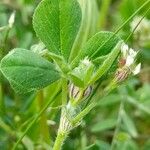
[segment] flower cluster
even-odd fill
[[[131,73],[134,75],[138,74],[140,72],[141,68],[141,64],[140,62],[137,66],[136,61],[136,57],[138,52],[134,51],[133,49],[128,47],[128,44],[127,46],[124,42],[121,47],[121,56],[119,60],[119,68],[116,73],[116,77],[117,81],[122,81],[126,79]]]
[[[134,33],[134,39],[139,42],[139,45],[142,46],[147,46],[147,45],[150,41],[150,22],[149,20],[145,18],[144,17],[143,21],[141,16],[136,16],[133,20],[130,25],[132,32],[137,25],[138,25],[138,26]],[[139,23],[140,21],[140,25]]]

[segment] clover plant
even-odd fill
[[[85,17],[77,0],[44,0],[39,3],[33,15],[33,27],[37,36],[41,42],[40,46],[36,47],[38,51],[35,51],[35,47],[31,50],[20,48],[16,48],[9,52],[1,61],[0,67],[3,74],[8,80],[15,91],[19,93],[25,93],[40,90],[49,85],[57,81],[60,82],[61,86],[60,90],[62,98],[62,107],[59,127],[54,145],[53,150],[60,150],[62,146],[72,129],[73,129],[80,125],[85,115],[89,113],[90,110],[96,106],[98,100],[108,94],[130,75],[139,73],[141,64],[137,65],[136,58],[137,52],[127,46],[121,38],[117,34],[121,28],[115,32],[103,31],[97,33],[86,41],[80,43],[81,37],[84,32],[83,19],[85,22]],[[19,139],[14,148],[14,150],[33,124],[47,108],[49,104],[49,102],[38,115],[26,130],[23,135],[19,137]],[[121,27],[123,27],[128,22],[145,6],[150,2],[148,1],[135,12]],[[98,95],[95,94],[96,89],[100,90]],[[102,85],[104,88],[100,88]]]

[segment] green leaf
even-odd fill
[[[123,135],[127,137],[123,137],[127,139],[124,141],[116,141],[116,146],[115,150],[139,150],[139,145],[138,147],[137,143],[136,143],[127,135]]]
[[[53,64],[41,57],[37,54],[27,50],[18,48],[13,50],[10,53],[2,59],[1,64],[1,70],[2,72],[9,81],[15,90],[22,93],[28,92],[45,87],[59,79],[59,74],[56,70]]]
[[[96,140],[96,145],[98,148],[98,150],[110,150],[110,146],[109,143],[106,142],[101,140]]]
[[[117,94],[111,94],[102,98],[101,99],[98,103],[97,106],[103,107],[107,107],[107,109],[110,105],[111,106],[115,105],[120,102],[121,96]]]
[[[96,72],[92,79],[91,80],[90,82],[89,80],[89,84],[91,84],[95,82],[97,80],[101,78],[104,74],[108,72],[108,71],[111,67],[112,65],[115,61],[119,54],[121,47],[122,41],[120,41],[114,48],[107,58]]]
[[[136,138],[138,135],[136,127],[131,117],[124,111],[122,111],[122,118],[126,129],[132,137]]]
[[[114,127],[115,127],[116,123],[116,119],[112,118],[108,118],[108,119],[102,121],[97,123],[98,124],[93,125],[92,130],[92,132],[100,132],[111,129]]]
[[[89,40],[82,49],[79,54],[74,60],[72,63],[72,67],[74,68],[79,62],[81,60],[88,56],[88,58],[93,59],[91,60],[98,58],[96,57],[104,56],[110,53],[111,51],[116,45],[119,42],[120,38],[116,36],[114,36],[114,37],[110,39],[110,41],[105,44],[104,44],[108,39],[114,35],[114,33],[110,32],[100,32],[96,34],[90,39]]]
[[[74,84],[75,85],[78,87],[82,87],[83,88],[84,87],[84,83],[83,79],[78,77],[79,76],[75,76],[77,75],[72,73],[70,74],[69,75],[70,79]]]
[[[34,31],[35,29],[37,35],[46,46],[47,47],[49,51],[53,52],[56,54],[61,54],[65,57],[66,61],[68,59],[76,37],[80,27],[81,19],[81,9],[77,1],[75,0],[43,0],[39,5],[35,11],[33,19],[33,23]]]
[[[94,143],[86,147],[85,150],[110,150],[110,146],[109,143],[105,142],[101,140],[96,140]]]
[[[104,55],[106,56],[102,56],[95,58],[97,59],[92,60],[94,61],[92,62],[98,66],[100,65],[107,59],[108,55]]]
[[[131,16],[136,10],[136,6],[137,2],[136,1],[138,0],[131,0],[133,1],[129,0],[122,0],[120,7],[120,13],[123,20],[125,20]]]

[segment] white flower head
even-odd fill
[[[122,56],[121,57],[120,61],[121,65],[121,69],[120,67],[119,72],[118,71],[116,75],[117,79],[121,80],[119,79],[123,80],[131,73],[133,73],[135,75],[139,73],[141,69],[141,63],[137,65],[136,64],[136,57],[138,52],[134,51],[131,47],[130,49],[129,46],[127,44],[123,43],[121,47]]]
[[[121,51],[123,56],[123,59],[127,60],[126,61],[125,65],[128,67],[130,67],[135,61],[135,57],[136,59],[137,52],[135,51],[131,48],[129,48],[129,46],[127,44],[123,43],[121,47]]]

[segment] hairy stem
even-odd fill
[[[68,134],[67,132],[58,132],[54,145],[53,150],[61,150],[63,144]]]
[[[68,134],[69,129],[70,125],[70,123],[67,118],[66,115],[66,111],[63,107],[61,111],[61,116],[60,120],[59,127],[56,139],[54,145],[53,150],[61,150],[63,143],[65,140]],[[66,107],[67,103],[67,95],[68,87],[67,80],[64,78],[62,78],[62,105],[65,105]]]
[[[65,110],[68,108],[62,108],[61,112],[61,116],[60,120],[59,127],[56,139],[54,145],[53,150],[61,150],[63,144],[67,137],[67,136],[72,128],[72,126],[70,120],[68,118],[68,112],[69,114],[68,110]]]

